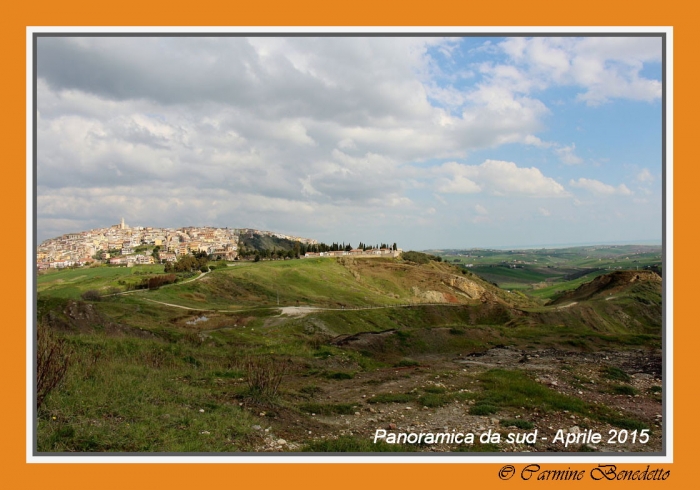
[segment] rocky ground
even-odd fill
[[[298,451],[311,442],[347,436],[371,440],[379,428],[389,433],[413,432],[418,433],[470,432],[476,435],[475,445],[422,444],[417,450],[428,452],[483,450],[505,452],[554,452],[577,451],[614,452],[662,452],[662,427],[661,358],[659,353],[647,350],[586,353],[551,349],[525,351],[507,347],[497,347],[477,355],[447,359],[434,357],[416,358],[420,364],[412,367],[383,369],[358,374],[353,379],[337,380],[314,378],[313,396],[304,398],[299,395],[310,381],[303,378],[286,380],[285,403],[269,408],[248,406],[261,420],[253,428],[257,451]],[[636,419],[650,428],[648,441],[644,442],[639,431],[626,430],[565,410],[541,410],[510,407],[485,417],[468,413],[481,389],[478,375],[495,368],[522,370],[537,382],[557,392],[596,405],[603,405],[615,409],[619,415]],[[434,408],[424,407],[415,398],[405,403],[370,403],[374,397],[387,394],[424,393],[426,389],[461,395],[446,405]],[[321,404],[353,404],[353,413],[330,415],[308,413],[291,407],[305,399]],[[530,434],[537,430],[536,443],[507,443],[508,434]],[[501,443],[484,446],[479,444],[479,436],[489,431],[501,434]],[[531,429],[516,429],[518,419],[532,423]],[[601,442],[592,442],[585,436],[598,432],[602,437]],[[557,433],[562,438],[577,436],[576,441],[568,444],[556,439]],[[611,373],[623,378],[611,379]]]

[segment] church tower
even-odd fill
[[[125,222],[123,216],[121,219],[120,229],[125,230],[123,229],[127,229],[126,228]]]

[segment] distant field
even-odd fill
[[[643,268],[651,266],[660,266],[662,261],[661,246],[623,245],[625,246],[595,246],[546,249],[514,250],[489,250],[485,249],[428,251],[442,257],[446,262],[466,267],[472,272],[506,290],[517,290],[537,299],[549,299],[562,291],[573,289],[601,274],[614,270]]]
[[[527,266],[520,266],[517,268],[511,268],[506,265],[486,265],[470,268],[470,271],[492,282],[494,282],[502,286],[502,283],[519,283],[528,284],[545,281],[549,279],[560,278],[567,273],[567,270],[553,269],[543,269],[539,267]]]
[[[469,250],[430,250],[429,253],[437,254],[450,262],[457,260],[461,263],[471,263],[475,266],[505,263],[513,263],[517,261],[541,266],[572,267],[596,267],[627,264],[635,266],[661,262],[661,246],[647,246],[627,245],[619,246],[576,247],[551,249],[505,250],[473,249]]]

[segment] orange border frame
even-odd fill
[[[230,25],[315,26],[331,25],[472,26],[566,25],[587,26],[674,26],[674,99],[682,102],[674,106],[674,262],[679,265],[674,272],[674,404],[674,464],[652,464],[672,471],[669,480],[656,483],[667,488],[694,487],[695,415],[696,366],[692,363],[699,330],[693,323],[691,270],[693,257],[693,186],[700,172],[691,159],[691,144],[698,101],[693,73],[697,63],[694,15],[689,7],[645,1],[632,3],[603,0],[563,4],[541,0],[521,1],[505,0],[497,4],[456,1],[440,1],[418,7],[394,0],[378,3],[366,0],[338,3],[316,0],[308,0],[301,4],[290,2],[270,2],[242,4],[217,0],[202,5],[179,0],[152,2],[128,0],[110,4],[81,0],[42,5],[41,1],[7,4],[2,19],[3,103],[2,130],[5,156],[4,205],[11,237],[26,236],[26,159],[25,150],[26,106],[26,26]],[[26,464],[25,329],[26,260],[6,260],[9,269],[1,286],[6,300],[3,354],[0,358],[4,395],[0,410],[2,478],[10,488],[150,488],[154,486],[176,488],[197,488],[208,484],[236,487],[347,488],[387,486],[409,488],[448,485],[468,487],[484,484],[512,487],[540,484],[513,479],[504,483],[497,477],[501,464],[252,464]],[[545,468],[590,470],[595,464],[541,464]],[[3,257],[16,255],[17,243],[9,237],[3,241]],[[646,464],[623,464],[623,469],[644,469]],[[579,488],[596,483],[587,478],[576,484]]]

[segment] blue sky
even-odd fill
[[[505,38],[40,38],[38,44],[38,239],[116,223],[122,215],[131,225],[175,227],[193,225],[255,227],[331,241],[396,242],[405,249],[452,248],[661,240],[661,38],[557,37]]]

